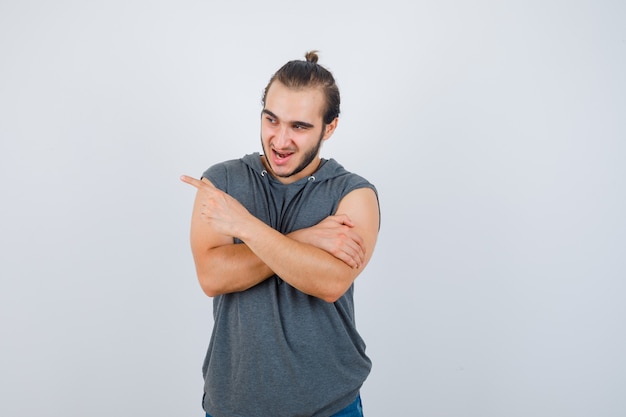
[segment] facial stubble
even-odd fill
[[[315,147],[310,150],[305,154],[303,159],[301,163],[290,173],[281,175],[277,174],[271,165],[270,159],[266,157],[266,160],[271,169],[273,174],[277,177],[284,178],[288,178],[298,174],[304,170],[319,154],[323,140],[324,135],[326,126],[324,125],[319,139]],[[266,155],[270,155],[269,154],[263,143],[263,139],[261,137],[262,147]]]

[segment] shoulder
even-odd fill
[[[381,220],[380,207],[378,195],[374,186],[369,187],[363,186],[353,189],[344,196],[338,204],[337,213],[346,213],[353,217],[358,216],[362,216],[366,223],[371,225],[377,230],[379,229]]]
[[[333,188],[337,190],[340,194],[338,197],[339,201],[337,209],[338,213],[344,212],[349,213],[354,217],[362,215],[366,223],[372,225],[376,225],[375,229],[378,230],[380,223],[380,208],[378,191],[375,185],[363,176],[347,170],[333,159],[327,162],[330,162],[335,175],[330,178],[330,182]]]
[[[332,172],[328,178],[335,186],[342,190],[342,196],[345,196],[355,190],[363,188],[367,188],[372,190],[377,197],[378,193],[375,185],[362,176],[353,172],[347,170],[334,159],[327,160],[328,169]]]
[[[247,155],[242,158],[233,159],[217,163],[211,166],[203,172],[202,177],[207,179],[217,187],[223,190],[227,187],[228,183],[234,179],[243,180],[252,169],[250,165],[250,155]]]
[[[224,174],[231,171],[241,169],[241,167],[245,165],[241,159],[233,159],[231,160],[223,161],[215,164],[206,169],[203,173],[202,177],[207,177],[213,175],[217,175]]]

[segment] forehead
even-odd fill
[[[322,118],[325,102],[323,93],[320,87],[308,87],[299,89],[295,89],[287,87],[279,81],[274,81],[267,92],[265,103],[265,109],[269,110],[280,118],[286,120],[291,120],[312,121]]]

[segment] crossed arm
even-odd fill
[[[377,238],[379,217],[377,198],[373,190],[365,188],[354,190],[342,199],[337,210],[338,215],[330,216],[316,225],[284,235],[268,226],[248,212],[238,201],[215,187],[206,179],[198,180],[184,175],[181,180],[195,187],[197,191],[192,217],[191,234],[191,246],[199,281],[204,292],[209,296],[245,290],[263,281],[275,273],[291,285],[303,292],[332,303],[343,295],[370,260]],[[234,244],[234,237],[239,238],[245,244]]]

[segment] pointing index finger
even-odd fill
[[[205,183],[200,180],[194,178],[186,175],[183,175],[180,177],[181,181],[182,181],[197,188],[199,188],[205,185]]]

